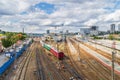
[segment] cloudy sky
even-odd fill
[[[47,29],[51,30],[51,32],[55,32],[55,28],[53,27],[57,26],[57,31],[61,31],[62,30],[64,31],[68,29],[70,31],[79,31],[80,27],[88,27],[92,25],[100,26],[99,30],[107,30],[110,28],[110,24],[115,23],[117,27],[120,22],[120,0],[0,0],[0,29],[7,31],[15,31],[19,32],[22,31],[22,28],[25,28],[25,32],[29,32],[40,33],[46,32]]]

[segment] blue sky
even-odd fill
[[[50,14],[54,12],[55,10],[55,5],[54,4],[50,4],[45,2],[41,2],[41,3],[36,4],[34,7],[44,11],[48,14]]]
[[[0,0],[0,25],[2,30],[9,31],[22,31],[20,27],[24,27],[26,32],[34,32],[38,33],[45,32],[49,29],[54,32],[54,26],[59,26],[58,31],[62,31],[61,30],[65,31],[68,29],[73,32],[79,31],[79,28],[82,27],[90,27],[91,25],[95,25],[101,27],[98,29],[106,31],[110,29],[110,24],[115,23],[116,25],[116,30],[119,23],[120,24],[120,1],[118,0],[77,0],[36,0],[11,0],[13,1],[7,0]],[[64,24],[64,26],[61,26],[61,24]]]
[[[114,9],[120,9],[120,1],[118,0],[119,1],[115,1],[115,4]]]

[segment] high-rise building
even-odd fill
[[[120,24],[118,24],[118,31],[120,31]]]
[[[110,24],[111,28],[110,32],[113,33],[115,32],[115,24],[111,24],[111,26]]]
[[[23,34],[24,32],[24,27],[22,30]]]
[[[61,35],[63,32],[64,31],[60,31]]]
[[[90,28],[80,28],[80,34],[85,35],[90,34]]]
[[[67,35],[69,32],[69,30],[66,30]]]
[[[50,30],[47,30],[47,34],[50,34]]]
[[[91,26],[91,30],[98,31],[98,26]]]
[[[98,35],[99,33],[98,28],[100,27],[96,26],[91,26],[90,31],[90,35]]]

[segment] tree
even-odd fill
[[[1,42],[2,40],[2,45],[6,48],[10,47],[12,45],[12,41],[11,40],[7,38],[8,39],[2,39]]]
[[[17,33],[17,37],[20,39],[18,40],[24,40],[26,38],[26,34],[20,33],[18,35]]]
[[[114,38],[114,37],[111,33],[108,37],[108,39],[113,40]]]
[[[25,34],[13,32],[7,32],[5,33],[6,37],[6,38],[1,40],[2,42],[2,44],[5,48],[9,47],[15,43],[19,40],[24,40],[25,39],[27,35]]]

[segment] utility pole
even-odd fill
[[[78,52],[79,50],[78,54],[79,52],[78,61],[80,61],[80,52],[79,41],[78,43]],[[80,33],[77,35],[80,36]]]
[[[114,66],[115,56],[116,52],[112,52],[112,80],[115,80],[114,70]]]
[[[78,61],[80,61],[80,51],[79,42],[78,44],[78,53],[79,53],[78,57]]]
[[[95,45],[97,51],[97,42],[95,38]]]
[[[56,47],[59,52],[58,48],[57,37],[57,32],[56,34],[57,26],[55,26],[55,34],[56,46]]]
[[[115,48],[115,42],[112,43],[112,47],[114,50],[112,53],[112,80],[115,80],[114,67],[115,67],[114,63],[115,59],[115,53],[116,55]]]

